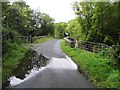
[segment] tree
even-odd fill
[[[71,35],[69,36],[75,39],[79,38],[78,37],[82,39],[83,35],[81,35],[81,27],[79,23],[78,18],[71,20],[67,23],[66,32],[67,32]]]
[[[4,41],[2,42],[3,46],[3,50],[7,52],[8,50],[9,52],[9,46],[11,49],[11,44],[14,43],[19,43],[20,41],[19,39],[18,41],[18,36],[23,35],[21,36],[25,36],[28,35],[26,36],[33,35],[31,36],[44,35],[53,35],[54,33],[54,29],[53,22],[54,24],[54,19],[52,18],[47,14],[43,13],[39,11],[37,11],[31,10],[29,6],[24,2],[11,2],[13,3],[7,2],[2,2],[2,27],[3,25],[2,33],[2,37]]]
[[[39,35],[46,35],[51,34],[52,36],[54,32],[53,27],[54,19],[52,18],[48,15],[39,11],[35,11],[31,10],[29,6],[25,4],[27,3],[23,2],[14,2],[11,4],[8,2],[9,3],[5,2],[1,5],[3,6],[2,10],[3,12],[3,16],[2,14],[3,18],[3,27],[10,27],[12,31],[13,30],[14,30],[22,35],[30,35],[34,36]]]
[[[56,38],[63,38],[64,37],[64,33],[66,28],[66,23],[62,22],[58,23],[55,23],[54,26],[54,31],[55,35],[54,33],[55,37]]]
[[[73,7],[77,16],[78,16],[80,25],[81,25],[82,34],[84,35],[84,40],[103,43],[110,45],[114,44],[119,43],[119,34],[120,30],[119,27],[118,22],[120,15],[118,10],[120,7],[118,7],[120,2],[113,3],[109,2],[83,2],[79,3],[75,2],[73,5]]]
[[[112,53],[111,57],[112,55],[119,63],[119,59],[120,55],[119,54],[120,50],[119,46],[120,48],[120,26],[119,22],[120,18],[119,19],[120,15],[120,11],[119,13],[120,6],[120,2],[79,2],[81,3],[75,2],[74,4],[73,2],[73,7],[75,11],[75,13],[77,16],[79,20],[79,22],[81,29],[82,32],[81,32],[84,37],[84,39],[82,40],[91,41],[97,43],[102,43],[115,47],[114,51],[113,49],[114,55]],[[75,32],[75,30],[73,29],[74,31],[72,32]]]
[[[33,11],[32,18],[32,29],[33,29],[31,34],[34,36],[43,35],[49,35],[47,34],[53,35],[54,33],[54,29],[53,22],[54,24],[54,19],[49,16],[48,14],[42,13],[38,11]]]

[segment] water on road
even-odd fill
[[[44,69],[40,70],[37,71],[39,72],[33,71],[33,73],[36,73],[31,75],[32,74],[27,75],[31,78],[28,78],[23,81],[21,81],[17,78],[20,83],[16,83],[18,84],[11,87],[18,88],[94,88],[94,86],[83,76],[79,72],[77,69],[77,65],[64,53],[61,50],[60,43],[62,42],[59,40],[51,40],[47,42],[42,44],[31,44],[39,56],[42,52],[43,57],[44,56],[48,59]],[[11,77],[14,79],[16,79],[16,77]]]

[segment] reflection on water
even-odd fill
[[[9,78],[10,84],[10,86],[14,86],[21,83],[26,80],[29,79],[35,75],[39,72],[43,70],[45,67],[41,67],[41,68],[38,69],[40,70],[36,69],[32,69],[29,74],[25,74],[25,78],[23,79],[17,78],[16,76],[12,76]]]
[[[39,72],[44,69],[47,63],[47,60],[49,60],[42,55],[43,54],[38,55],[36,51],[30,50],[30,52],[26,55],[25,56],[21,61],[15,68],[12,72],[12,76],[8,79],[9,83],[9,86],[13,86],[18,84],[30,78],[35,75]]]

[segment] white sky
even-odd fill
[[[80,0],[23,0],[33,9],[40,9],[41,12],[49,14],[50,16],[51,17],[55,19],[55,22],[68,22],[70,20],[75,18],[75,15],[73,10],[72,7],[71,3],[75,1],[79,1],[80,3]]]

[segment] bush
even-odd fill
[[[15,31],[11,29],[7,28],[4,28],[2,32],[2,40],[3,38],[2,45],[2,53],[4,57],[4,53],[5,54],[11,50],[9,49],[14,49],[14,45],[16,45],[12,43],[22,44],[21,43],[22,41],[18,38],[19,34]]]
[[[120,64],[120,45],[118,43],[117,45],[113,45],[112,48],[110,48],[108,52],[109,52],[107,56],[111,59],[115,60],[119,66]]]

